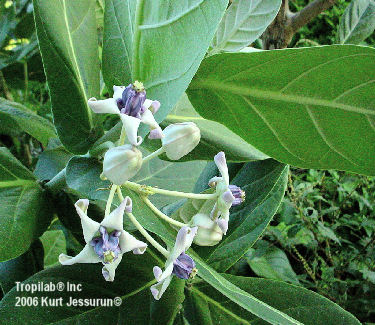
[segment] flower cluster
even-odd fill
[[[158,265],[152,269],[157,283],[150,288],[154,299],[160,299],[171,281],[173,275],[181,279],[187,280],[193,278],[198,272],[194,260],[186,252],[193,243],[204,246],[216,245],[228,231],[229,211],[232,206],[240,204],[244,201],[245,194],[239,187],[229,184],[229,176],[225,155],[222,151],[213,158],[221,175],[210,180],[208,185],[213,189],[215,193],[204,194],[186,193],[149,187],[128,181],[139,172],[143,163],[163,153],[171,160],[178,160],[189,153],[200,143],[200,130],[193,122],[170,124],[163,131],[153,116],[160,107],[160,103],[146,98],[146,92],[142,83],[137,81],[125,87],[113,86],[113,98],[102,100],[90,97],[88,104],[95,113],[106,113],[119,115],[123,125],[120,140],[104,153],[103,165],[103,176],[112,182],[103,221],[99,223],[87,217],[89,201],[85,199],[78,200],[75,205],[77,212],[81,219],[83,233],[86,244],[81,252],[75,258],[61,253],[59,260],[62,265],[71,265],[77,263],[103,263],[102,273],[106,281],[114,281],[115,271],[125,253],[132,251],[136,254],[144,254],[147,244],[137,239],[123,229],[124,212],[137,229],[166,259],[163,271]],[[170,223],[174,229],[179,228],[174,246],[168,250],[161,246],[142,226],[133,214],[132,201],[129,197],[122,198],[121,185],[139,194],[145,204],[159,217]],[[202,210],[191,218],[187,223],[183,223],[166,215],[151,203],[147,196],[155,193],[204,200],[210,208],[209,212]],[[141,122],[147,124],[150,128],[149,139],[161,139],[161,148],[145,157],[138,148],[143,140],[138,134],[138,129]],[[110,212],[113,199],[116,191],[121,203],[114,211]],[[130,144],[125,144],[126,137]]]

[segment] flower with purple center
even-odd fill
[[[156,300],[159,300],[171,282],[173,274],[181,279],[188,279],[192,277],[196,274],[195,263],[191,257],[185,253],[190,247],[197,232],[197,227],[189,228],[191,227],[183,226],[178,232],[175,244],[168,257],[166,262],[164,272],[159,266],[154,266],[153,271],[155,278],[158,282],[151,287],[151,293]]]
[[[106,216],[100,224],[87,216],[87,210],[90,202],[86,199],[78,200],[75,205],[77,212],[80,216],[83,233],[86,244],[80,253],[74,257],[69,256],[64,254],[60,254],[59,260],[62,265],[71,265],[77,263],[94,263],[101,262],[103,265],[102,273],[106,281],[113,281],[115,276],[115,271],[121,260],[123,255],[131,250],[135,254],[143,254],[147,248],[147,244],[138,240],[130,234],[123,230],[123,217],[124,211],[131,212],[132,206],[132,200],[127,196],[122,202],[119,207]]]
[[[235,185],[229,185],[228,187],[235,199],[234,200],[232,203],[232,206],[237,206],[243,203],[245,200],[246,195],[244,191],[239,187]]]
[[[149,137],[151,139],[159,139],[163,137],[162,131],[159,125],[155,120],[154,115],[160,107],[160,103],[146,98],[146,92],[141,82],[135,81],[134,83],[127,86],[113,86],[114,93],[113,98],[109,98],[104,100],[98,100],[94,97],[89,99],[88,102],[89,107],[96,113],[106,113],[119,115],[121,119],[130,143],[133,145],[138,145],[142,142],[142,138],[138,134],[138,129],[141,122],[148,124],[151,130]]]
[[[211,212],[211,217],[217,224],[225,235],[228,229],[229,215],[229,209],[234,205],[239,205],[244,201],[245,197],[245,192],[235,185],[229,185],[229,175],[224,152],[219,152],[214,158],[215,163],[220,172],[221,177],[213,177],[209,182],[209,186],[216,188],[217,199],[213,208]]]

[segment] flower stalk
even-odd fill
[[[149,243],[153,246],[163,255],[167,258],[168,258],[169,254],[169,252],[152,238],[152,237],[143,227],[131,212],[126,212],[126,214],[139,232],[146,238]],[[117,193],[120,200],[123,201],[123,196],[120,187],[116,187]]]

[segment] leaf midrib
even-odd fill
[[[205,81],[201,79],[197,79],[191,84],[190,89],[195,90],[210,89],[217,90],[237,95],[249,96],[254,98],[270,100],[307,105],[320,106],[331,108],[339,109],[360,114],[366,114],[375,116],[375,110],[371,110],[346,104],[334,102],[329,100],[310,97],[308,95],[302,96],[288,94],[284,94],[277,91],[265,90],[254,88],[243,87],[232,84],[224,84],[214,80],[209,80]]]
[[[250,325],[251,323],[244,319],[238,316],[232,312],[221,305],[221,304],[194,287],[192,287],[192,291],[199,295],[200,296],[208,302],[215,306],[222,311],[243,324],[247,324]]]
[[[75,66],[75,69],[78,76],[78,81],[86,103],[86,109],[88,116],[89,123],[91,128],[93,127],[93,124],[91,110],[88,109],[87,105],[87,101],[88,101],[84,85],[83,85],[81,73],[79,68],[75,51],[72,38],[71,32],[69,28],[69,24],[67,15],[66,4],[66,0],[62,0],[63,8],[64,22],[66,27],[69,43],[72,53],[72,61]]]

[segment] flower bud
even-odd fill
[[[215,221],[212,220],[208,214],[198,213],[193,217],[191,222],[193,226],[198,226],[198,230],[196,235],[194,238],[194,243],[201,246],[213,246],[219,243],[222,239],[223,233]]]
[[[142,165],[142,154],[135,146],[129,145],[118,146],[107,151],[104,158],[103,167],[103,174],[113,183],[117,185],[121,185],[131,178],[131,177],[135,176],[140,169]]]
[[[162,144],[168,158],[172,160],[177,160],[192,151],[198,144],[201,136],[200,131],[196,124],[192,122],[186,122],[182,123],[171,124],[163,130],[164,137],[162,139]]]

